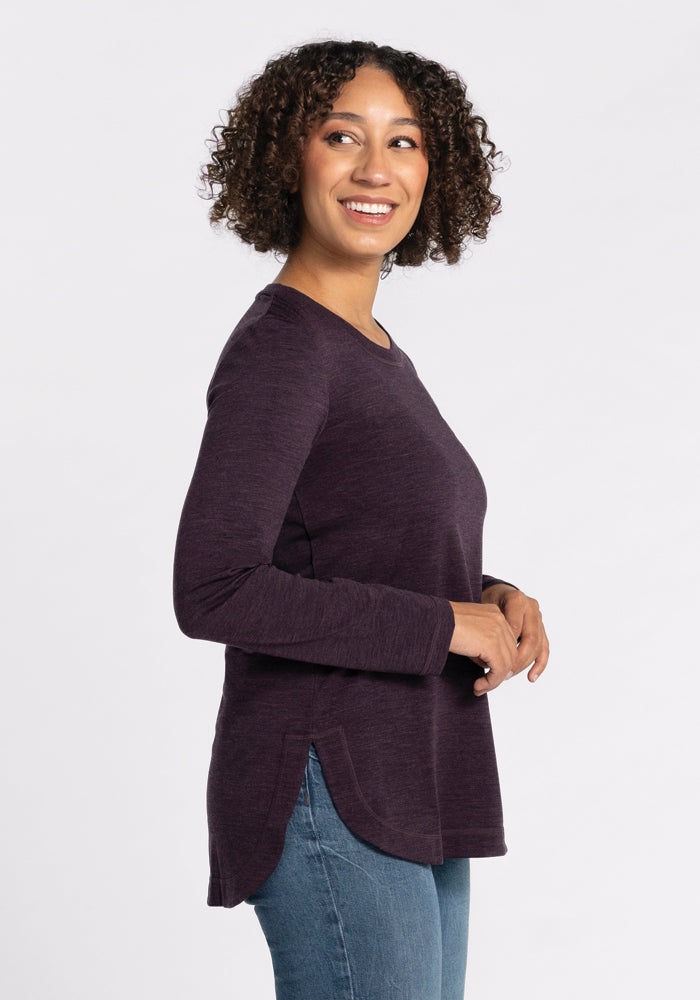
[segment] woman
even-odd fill
[[[481,576],[481,552],[486,493],[475,464],[443,419],[405,352],[371,313],[379,278],[394,265],[415,266],[428,258],[455,263],[469,238],[483,239],[501,200],[489,191],[495,148],[459,77],[432,61],[372,43],[325,42],[305,45],[273,61],[243,90],[216,138],[203,178],[219,189],[210,214],[257,249],[287,256],[280,273],[256,298],[223,347],[207,392],[208,418],[182,514],[175,551],[174,600],[178,623],[187,636],[225,643],[226,668],[207,788],[212,906],[253,905],[271,950],[278,999],[455,1000],[465,992],[470,857],[505,854],[499,783],[486,694],[524,669],[532,682],[547,665],[548,645],[537,602],[503,580]]]

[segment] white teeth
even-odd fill
[[[386,204],[380,204],[362,203],[351,201],[345,201],[342,203],[351,209],[365,214],[382,215],[388,214],[394,206]]]

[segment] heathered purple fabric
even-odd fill
[[[283,285],[269,284],[258,295],[225,344],[207,391],[208,415],[197,461],[182,512],[174,557],[174,609],[184,634],[225,644],[225,677],[213,742],[207,790],[210,874],[207,904],[233,908],[259,887],[276,867],[304,773],[310,742],[315,743],[336,808],[351,831],[388,853],[417,862],[441,863],[445,857],[497,856],[505,853],[500,790],[487,696],[475,697],[471,687],[484,670],[468,658],[448,652],[455,624],[449,600],[477,602],[494,577],[482,577],[482,529],[487,497],[479,472],[418,377],[411,361],[393,339],[386,349],[306,295]]]

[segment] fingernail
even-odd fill
[[[536,681],[540,674],[536,673],[532,675],[532,682]]]
[[[509,671],[507,675],[506,674],[506,679],[510,679],[513,675],[513,671]]]

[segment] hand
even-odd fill
[[[538,602],[515,588],[507,584],[498,583],[490,586],[482,593],[482,603],[487,606],[494,605],[500,609],[518,643],[516,656],[512,668],[512,675],[519,673],[532,663],[527,679],[533,683],[546,667],[549,656],[549,642],[543,624]],[[495,683],[489,683],[491,679],[490,674],[486,677],[478,679],[475,683],[475,695],[493,689],[501,680],[494,676]]]
[[[496,603],[450,602],[455,618],[455,627],[449,651],[469,657],[480,666],[489,669],[488,674],[475,682],[474,693],[480,695],[492,689],[514,673],[518,658],[517,634]]]

